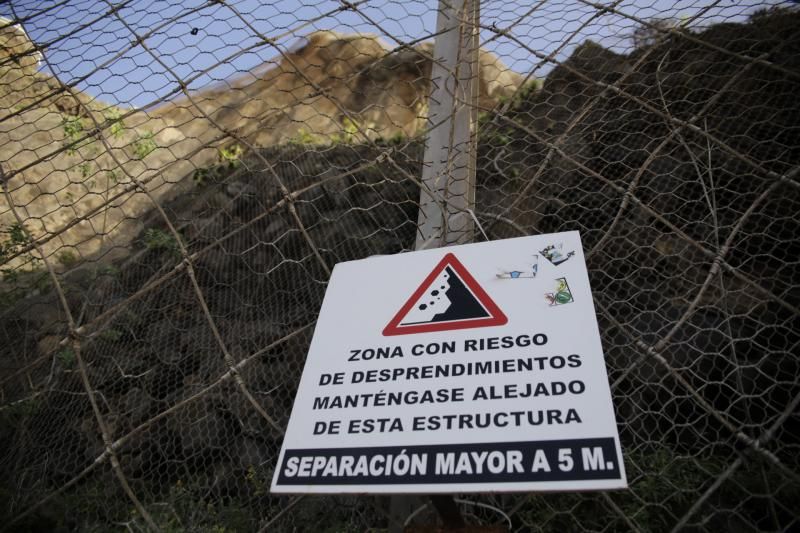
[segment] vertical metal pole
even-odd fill
[[[438,200],[425,191],[421,190],[416,250],[472,242],[475,224],[467,209],[474,212],[475,196],[475,179],[477,106],[479,86],[479,42],[478,28],[480,0],[438,0],[437,33],[433,55],[436,61],[432,64],[428,119],[429,134],[426,145],[422,178],[423,184],[438,195]],[[399,495],[390,497],[390,516],[389,533],[402,533],[404,519],[418,507],[426,503],[426,499],[413,495]],[[434,499],[435,507],[450,510],[443,519],[452,523],[459,511],[450,496],[438,496]]]
[[[467,210],[473,210],[475,201],[475,156],[479,65],[478,60],[478,34],[479,0],[455,0],[451,2],[440,0],[437,21],[437,33],[433,56],[436,60],[432,66],[428,117],[429,135],[426,146],[422,179],[424,185],[436,193],[439,199],[434,198],[423,189],[421,193],[416,248],[421,249],[471,242],[474,230],[473,218]]]

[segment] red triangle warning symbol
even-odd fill
[[[456,257],[449,252],[436,266],[383,330],[383,336],[434,332],[503,325],[509,321],[505,315]]]

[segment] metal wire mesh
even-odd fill
[[[0,521],[8,530],[373,531],[394,527],[387,497],[271,496],[267,490],[330,269],[339,261],[412,250],[418,233],[425,161],[424,140],[442,124],[427,121],[438,3],[418,1],[260,2],[61,1],[0,3],[0,165],[3,199],[0,203],[0,333]],[[458,101],[476,111],[475,240],[579,229],[586,251],[631,489],[620,493],[472,495],[462,507],[470,523],[512,524],[512,530],[779,531],[798,527],[800,493],[799,232],[800,12],[779,3],[546,0],[480,2],[477,99]]]

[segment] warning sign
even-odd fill
[[[386,336],[503,325],[507,322],[507,318],[478,283],[452,253],[447,253],[431,272],[382,332]]]
[[[334,269],[316,327],[272,483],[272,492],[374,492],[379,493],[623,489],[626,477],[587,272],[577,231],[475,244],[341,263]]]

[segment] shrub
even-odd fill
[[[137,159],[143,159],[157,148],[153,133],[149,131],[140,134],[137,139],[133,144],[133,151]]]

